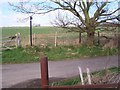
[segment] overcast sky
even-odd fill
[[[16,2],[20,0],[3,0],[1,1],[0,2],[0,18],[1,16],[0,23],[0,27],[3,26],[1,27],[6,26],[29,26],[29,20],[25,21],[26,22],[21,22],[21,19],[28,17],[28,15],[23,14],[13,11],[11,6],[9,6],[8,1],[11,2]],[[54,20],[57,13],[57,10],[56,12],[52,12],[44,15],[34,15],[33,18],[33,24],[40,24],[42,26],[50,26],[52,21],[53,20]],[[42,0],[32,0],[35,1],[44,1]],[[103,1],[105,0],[100,0]],[[26,0],[22,0],[24,1]]]

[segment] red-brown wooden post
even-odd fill
[[[44,90],[47,90],[49,83],[48,70],[48,58],[46,57],[41,57],[41,62],[40,60],[41,64],[40,62],[41,66],[41,88],[44,88]]]

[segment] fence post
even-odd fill
[[[35,32],[34,34],[33,37],[34,35],[33,41],[34,39],[34,46],[35,44]]]
[[[90,72],[89,68],[86,68],[87,72],[88,82],[90,84],[92,84],[91,79]]]
[[[98,30],[98,46],[100,46],[100,32]]]
[[[55,34],[55,48],[57,45],[57,31]]]
[[[79,31],[79,44],[81,44],[81,39],[82,35],[81,37],[81,31]]]
[[[48,70],[48,58],[43,56],[41,56],[41,62],[40,60],[41,64],[40,62],[41,66],[41,88],[44,88],[44,90],[47,90],[49,83]]]
[[[17,48],[20,44],[20,33],[16,33],[18,34],[15,34],[16,38],[15,40],[16,42],[16,46]]]
[[[82,72],[81,67],[78,67],[79,71],[79,73],[81,80],[82,85],[84,85],[83,73]]]

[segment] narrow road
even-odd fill
[[[106,67],[109,67],[118,66],[118,56],[106,56],[102,57],[97,57],[93,58],[79,59],[72,60],[58,61],[49,61],[49,77],[64,78],[66,78],[74,76],[79,74],[78,70],[78,66],[80,66],[82,68],[83,72],[86,72],[86,68],[89,68],[91,72],[96,71],[103,70],[105,66]],[[7,88],[13,85],[24,81],[33,79],[40,78],[41,74],[40,76],[40,64],[38,63],[32,63],[28,64],[10,64],[2,65],[2,86],[3,88]]]

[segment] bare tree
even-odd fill
[[[74,17],[74,16],[67,13],[63,13],[63,16],[60,11],[59,13],[58,11],[58,16],[57,14],[55,20],[54,20],[50,23],[54,26],[57,26],[61,28],[62,28],[68,32],[78,32],[79,34],[79,43],[81,43],[81,33],[85,32],[82,30],[81,31],[81,27],[85,26],[80,22],[80,20],[79,19]]]
[[[93,45],[95,32],[97,25],[98,27],[101,23],[106,22],[109,20],[118,19],[119,19],[118,16],[120,15],[112,17],[114,16],[113,15],[113,14],[120,10],[120,8],[119,7],[113,11],[107,10],[109,9],[105,6],[109,5],[110,1],[109,3],[108,0],[107,0],[103,2],[97,2],[97,0],[46,0],[42,2],[30,3],[29,0],[26,2],[22,2],[22,1],[15,5],[10,3],[11,6],[14,6],[14,10],[18,12],[26,13],[30,13],[34,15],[35,14],[43,14],[48,13],[52,11],[58,10],[59,9],[68,11],[73,14],[75,18],[77,18],[80,23],[78,25],[78,23],[76,24],[72,22],[66,23],[65,24],[62,20],[58,20],[60,21],[65,25],[72,24],[78,27],[79,27],[80,30],[78,31],[86,32],[87,34],[87,41],[88,45]]]

